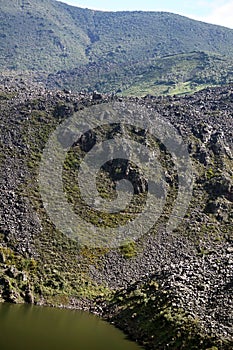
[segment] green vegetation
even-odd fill
[[[79,91],[85,89],[89,91],[95,90],[108,93],[114,91],[123,96],[144,96],[148,94],[155,95],[175,95],[192,93],[210,86],[224,85],[233,82],[233,61],[231,58],[200,52],[192,52],[192,53],[172,55],[139,62],[132,64],[119,65],[115,64],[110,64],[107,71],[105,67],[88,65],[79,69],[61,72],[49,76],[47,83],[51,88],[57,85],[61,88],[71,89],[74,91]]]
[[[1,58],[0,65],[2,69],[45,71],[49,72],[61,69],[73,68],[79,65],[94,62],[101,65],[107,62],[122,64],[129,62],[140,62],[157,57],[197,51],[206,51],[231,56],[233,52],[232,46],[233,38],[233,30],[196,21],[174,14],[159,12],[119,12],[115,13],[96,11],[72,7],[53,0],[14,0],[10,2],[6,0],[1,0],[1,24],[0,29],[1,51]]]
[[[200,90],[208,86],[222,85],[233,82],[232,44],[233,40],[233,30],[192,20],[178,15],[161,12],[120,12],[114,13],[88,10],[69,6],[57,1],[32,0],[28,1],[19,0],[1,0],[0,42],[1,46],[0,66],[2,74],[11,71],[29,73],[37,80],[43,81],[50,87],[68,88],[77,91],[85,89],[90,91],[95,90],[102,92],[118,92],[124,95],[142,96],[148,94],[158,95],[165,94],[171,95],[188,93]]]
[[[127,259],[130,259],[136,256],[137,254],[137,249],[136,244],[133,240],[132,242],[129,242],[121,246],[120,249],[121,254]]]
[[[117,292],[110,304],[112,311],[112,315],[109,319],[120,327],[126,329],[134,338],[139,340],[143,339],[142,344],[149,349],[170,349],[174,350],[199,349],[211,350],[218,349],[229,349],[230,343],[219,341],[210,336],[206,335],[199,319],[190,316],[186,311],[179,307],[177,302],[171,292],[163,290],[154,279],[149,282],[141,283],[136,283],[130,287],[130,290]]]

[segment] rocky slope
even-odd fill
[[[23,302],[89,309],[100,314],[116,324],[149,349],[232,349],[232,274],[233,260],[232,231],[233,181],[232,128],[233,86],[210,89],[185,97],[155,97],[149,95],[143,98],[120,98],[113,95],[106,95],[81,93],[75,94],[68,91],[50,91],[30,81],[12,80],[2,79],[0,94],[1,109],[0,118],[1,131],[0,146],[0,213],[1,217],[0,232],[0,301]],[[160,217],[148,234],[117,248],[92,248],[81,245],[62,234],[51,221],[43,205],[38,185],[38,176],[42,151],[53,129],[76,111],[110,102],[131,102],[159,114],[165,123],[171,123],[178,131],[188,148],[192,162],[194,183],[193,193],[187,213],[174,232],[167,232],[166,227],[177,192],[177,176],[168,151],[158,142],[162,165],[166,172],[166,185],[169,189],[165,208]],[[67,196],[77,212],[87,221],[96,222],[95,214],[84,207],[74,181],[78,152],[87,153],[93,144],[93,134],[88,134],[74,146],[67,157],[64,167],[64,179]],[[105,197],[107,193],[114,193],[114,184],[118,178],[117,166],[113,170],[103,169],[100,190]],[[102,225],[112,227],[129,218],[108,216],[99,216]],[[138,142],[144,143],[148,140],[142,132],[131,128],[129,132]],[[139,186],[142,181],[131,168],[132,179]],[[135,203],[140,203],[140,193],[135,193]],[[113,126],[115,131],[108,132],[120,132],[118,126]],[[122,170],[122,179],[127,174]],[[97,140],[99,131],[95,131]],[[106,129],[101,132],[106,136]],[[134,215],[138,209],[136,205]]]

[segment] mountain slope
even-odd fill
[[[63,6],[55,1],[40,0],[20,1],[14,0],[10,1],[0,0],[0,6],[1,10],[0,17],[1,27],[0,31],[1,45],[1,59],[0,64],[2,69],[27,70],[36,70],[52,71],[67,66],[75,66],[78,64],[88,62],[84,51],[89,43],[89,38],[81,29],[73,23],[72,18]]]
[[[209,54],[202,52],[191,52],[193,53],[172,55],[139,62],[132,64],[118,64],[114,63],[102,65],[92,63],[70,70],[63,70],[49,75],[43,79],[48,88],[70,89],[76,91],[84,90],[91,91],[95,90],[106,93],[111,92],[116,92],[125,95],[140,96],[144,96],[148,94],[154,95],[171,94],[169,95],[194,92],[212,85],[223,85],[233,83],[233,60],[219,55]]]
[[[233,30],[192,20],[185,17],[173,14],[160,12],[122,12],[114,13],[88,10],[74,7],[52,0],[0,0],[0,18],[1,70],[11,69],[20,70],[40,70],[48,72],[76,67],[89,62],[96,62],[99,66],[106,62],[117,63],[136,62],[151,59],[162,56],[197,51],[205,51],[230,56],[232,55]]]

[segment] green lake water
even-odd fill
[[[136,350],[143,349],[133,342],[127,340],[125,335],[113,326],[102,320],[98,317],[85,312],[52,308],[23,305],[0,304],[0,349],[3,350]]]

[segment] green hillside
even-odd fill
[[[192,20],[185,17],[169,13],[159,12],[107,12],[95,11],[73,7],[53,0],[0,0],[0,37],[1,53],[0,62],[1,70],[11,69],[16,70],[28,70],[54,72],[63,69],[70,69],[91,62],[101,66],[107,62],[113,64],[141,62],[165,56],[200,51],[224,55],[231,58],[233,51],[233,30]]]
[[[144,96],[148,94],[157,95],[165,94],[169,95],[194,92],[209,86],[230,84],[233,80],[233,60],[219,55],[209,54],[202,52],[191,52],[193,53],[172,55],[126,65],[120,64],[110,64],[106,66],[95,64],[91,64],[71,70],[61,71],[54,74],[50,74],[46,80],[46,83],[49,88],[70,89],[74,91],[86,90],[91,91],[95,90],[107,93],[112,91],[123,95]]]
[[[75,24],[71,16],[64,6],[55,1],[39,0],[14,0],[10,1],[6,0],[0,0],[0,38],[1,48],[0,65],[2,70],[6,69],[21,70],[33,70],[54,71],[63,67],[74,67],[79,64],[88,62],[85,52],[85,50],[89,43],[89,38],[85,34],[80,27]]]

